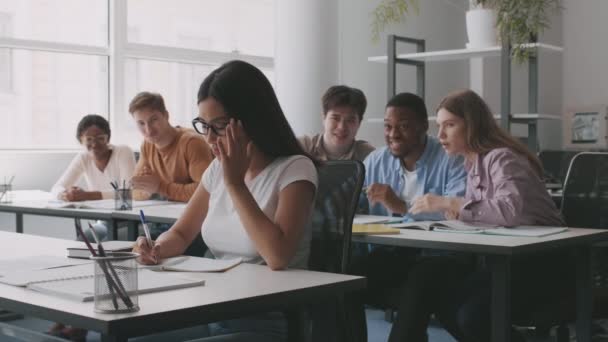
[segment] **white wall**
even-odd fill
[[[463,48],[466,41],[465,22],[465,10],[469,3],[465,0],[420,1],[420,13],[409,15],[404,22],[391,26],[383,34],[383,38],[377,43],[371,42],[371,12],[380,1],[376,0],[339,0],[339,36],[340,82],[360,89],[367,95],[368,107],[365,118],[380,118],[384,116],[384,108],[387,101],[386,82],[387,77],[386,64],[367,62],[368,57],[378,55],[386,55],[386,34],[393,34],[426,40],[426,51]],[[431,116],[442,97],[455,88],[467,87],[469,82],[468,63],[462,60],[427,64],[426,73],[426,104]],[[397,92],[416,92],[416,76],[414,67],[398,66]],[[381,123],[365,123],[361,127],[359,136],[377,146],[384,146],[384,141]],[[406,50],[400,49],[399,52],[415,52],[415,50]]]
[[[608,104],[608,43],[608,27],[606,23],[606,15],[608,11],[608,0],[564,0],[563,25],[563,39],[564,43],[563,70],[564,85],[563,90],[563,110]]]
[[[13,190],[30,189],[37,189],[49,191],[55,182],[66,168],[76,152],[20,152],[0,151],[0,177],[10,177],[14,175]],[[61,238],[74,239],[75,235],[73,224],[73,220],[69,219],[38,216],[24,215],[24,233],[42,235]],[[15,231],[15,215],[8,213],[0,213],[0,230],[9,231]]]

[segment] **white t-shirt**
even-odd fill
[[[55,197],[60,198],[60,194],[67,189],[78,184],[81,178],[84,177],[85,183],[85,191],[100,191],[104,199],[114,198],[114,191],[110,184],[113,181],[117,181],[121,184],[124,179],[127,183],[132,178],[135,167],[135,160],[133,151],[128,146],[122,145],[110,145],[112,152],[108,163],[104,170],[100,171],[96,165],[92,154],[87,151],[83,151],[77,154],[68,167],[53,187],[51,191]]]
[[[241,222],[238,214],[235,209],[231,198],[224,184],[222,167],[219,159],[214,159],[203,175],[201,182],[210,195],[208,213],[202,225],[202,236],[211,253],[218,259],[227,259],[241,257],[245,262],[259,264],[265,263]],[[311,182],[317,188],[317,172],[315,166],[309,158],[299,155],[294,156],[277,158],[263,170],[253,179],[246,184],[252,195],[261,209],[267,217],[274,221],[280,191],[291,183],[303,180]],[[295,254],[288,267],[306,268],[309,254],[311,234],[311,228],[309,220]]]
[[[416,170],[412,171],[408,171],[407,169],[403,168],[404,174],[403,172],[404,184],[403,190],[400,196],[402,200],[406,202],[408,210],[413,200],[416,196],[418,192],[417,172]]]

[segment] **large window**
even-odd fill
[[[231,59],[244,59],[260,67],[272,82],[274,74],[274,0],[123,0],[2,0],[0,4],[0,121],[0,149],[73,149],[79,147],[74,136],[77,122],[87,113],[97,113],[109,118],[113,130],[112,141],[138,148],[141,138],[127,110],[129,101],[136,93],[145,90],[163,94],[173,124],[187,126],[196,113],[196,93],[201,82],[214,68]]]

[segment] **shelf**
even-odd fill
[[[399,59],[405,59],[417,61],[424,61],[428,62],[435,61],[460,60],[481,57],[496,57],[500,56],[502,50],[501,46],[493,46],[495,47],[475,48],[466,49],[446,50],[416,53],[401,54],[396,57]],[[533,43],[531,44],[525,44],[526,47],[531,48],[538,48],[544,51],[555,52],[562,52],[563,48],[562,47],[541,43]],[[388,59],[387,56],[376,56],[368,58],[368,61],[382,63],[386,63]]]
[[[519,113],[511,115],[511,119],[513,123],[519,123],[535,121],[540,120],[562,120],[561,115],[550,114],[528,113]],[[383,123],[385,118],[369,118],[365,120],[370,123]],[[435,116],[429,116],[428,119],[430,121],[435,121],[437,117]],[[501,116],[499,115],[494,115],[495,120],[499,120]]]

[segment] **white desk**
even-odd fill
[[[116,239],[117,232],[120,222],[126,221],[128,230],[128,240],[135,240],[137,237],[137,227],[139,220],[139,208],[128,211],[121,211],[106,209],[81,209],[49,207],[50,193],[37,190],[30,190],[26,191],[15,191],[15,199],[10,203],[0,203],[0,212],[7,212],[14,213],[16,218],[16,232],[23,233],[23,215],[33,215],[98,220],[102,220],[110,222],[111,226],[108,231],[108,238],[112,240]],[[141,208],[147,213],[146,217],[150,222],[167,223],[173,223],[179,216],[185,207],[185,204],[177,204],[174,202],[167,202],[167,205],[148,206]]]
[[[15,312],[60,322],[100,332],[104,342],[112,341],[126,341],[128,337],[138,336],[197,325],[215,321],[240,317],[259,312],[285,309],[289,307],[308,304],[364,288],[366,279],[360,277],[300,270],[272,271],[266,266],[243,264],[225,273],[209,273],[199,274],[207,281],[205,286],[140,295],[139,300],[141,311],[129,314],[101,314],[93,312],[93,303],[82,303],[64,299],[13,286],[0,284],[0,307]],[[15,257],[40,254],[65,255],[67,247],[79,242],[16,233],[0,232],[0,258]]]
[[[531,254],[561,247],[574,247],[577,251],[576,269],[577,277],[577,321],[576,325],[578,341],[591,342],[592,288],[590,246],[595,243],[608,240],[608,230],[570,228],[569,231],[540,238],[499,236],[476,234],[442,233],[438,232],[403,229],[399,235],[381,235],[353,236],[353,242],[369,243],[394,246],[436,249],[474,253],[486,256],[492,275],[492,300],[491,304],[492,326],[492,342],[510,342],[511,312],[510,304],[511,288],[511,258],[516,255]]]

